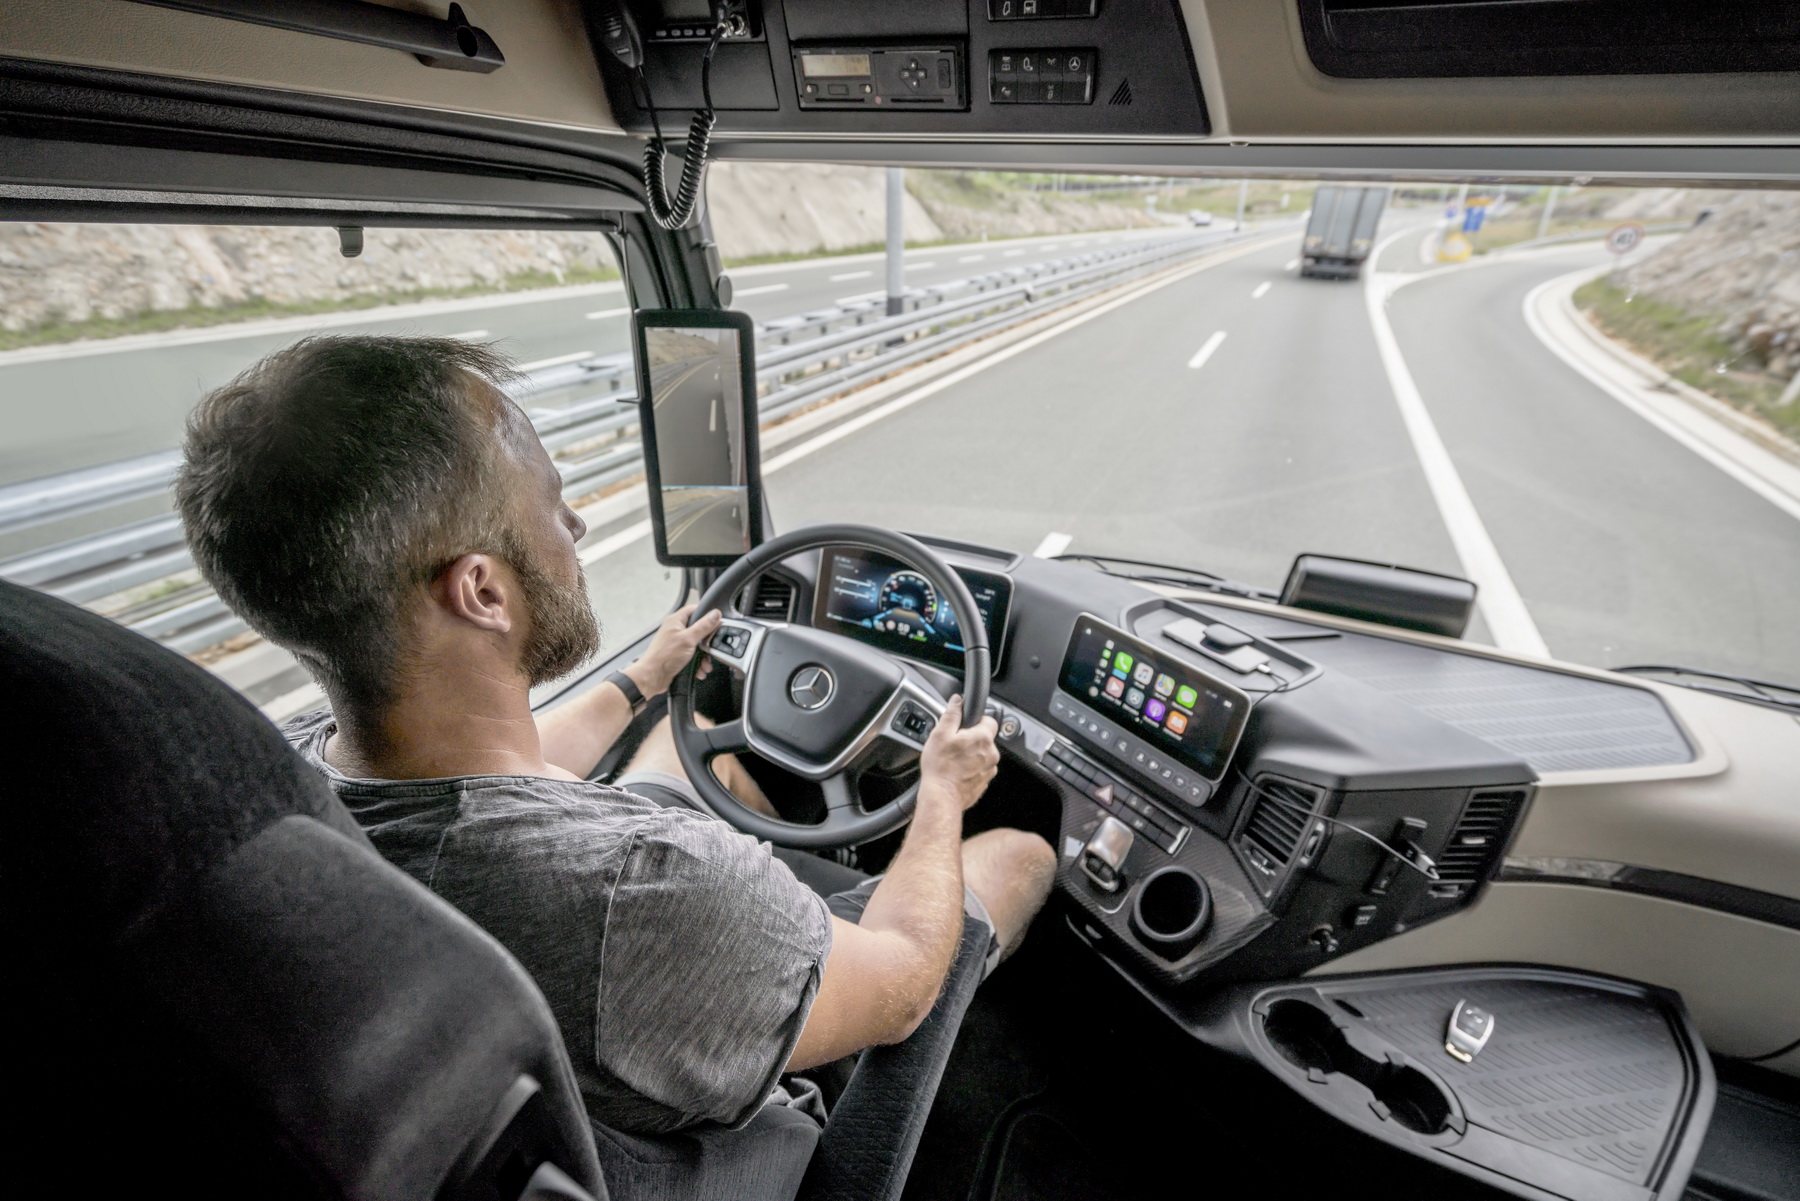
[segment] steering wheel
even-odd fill
[[[745,679],[742,717],[707,729],[695,722],[694,697],[698,658],[677,676],[670,689],[671,728],[679,759],[706,806],[736,828],[778,845],[799,848],[853,846],[887,834],[910,821],[919,785],[871,811],[862,806],[858,779],[876,744],[885,741],[915,756],[947,705],[934,686],[907,661],[839,634],[786,623],[761,621],[738,612],[733,600],[748,582],[772,564],[799,553],[827,547],[852,546],[881,552],[924,574],[953,609],[964,640],[963,728],[977,724],[984,716],[992,671],[986,629],[965,582],[925,545],[898,532],[853,524],[810,526],[768,541],[735,562],[711,585],[694,610],[695,618],[718,608],[724,621],[702,650],[715,661],[743,672]],[[824,821],[808,825],[766,816],[739,802],[714,776],[709,763],[715,756],[747,750],[821,786],[827,807]]]

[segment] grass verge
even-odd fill
[[[1577,289],[1573,299],[1601,331],[1659,365],[1673,377],[1747,413],[1763,418],[1800,445],[1800,403],[1777,403],[1787,381],[1767,374],[1753,357],[1738,351],[1717,333],[1718,318],[1695,313],[1648,296],[1631,294],[1602,275]]]

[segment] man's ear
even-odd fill
[[[510,572],[505,570],[498,559],[483,553],[469,553],[460,557],[442,572],[433,590],[436,602],[447,614],[481,629],[501,634],[509,633],[516,617],[517,589]]]

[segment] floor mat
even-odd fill
[[[1029,1111],[1014,1119],[1004,1139],[988,1201],[1125,1201],[1100,1158],[1064,1123],[1043,1111]]]

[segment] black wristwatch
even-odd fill
[[[642,713],[649,701],[635,682],[621,669],[610,674],[606,680],[616,686],[627,700],[634,716]]]

